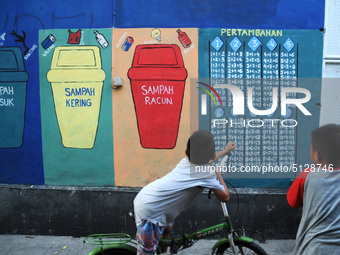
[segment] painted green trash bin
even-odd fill
[[[22,51],[19,47],[0,47],[0,148],[17,148],[22,146],[23,140],[25,118],[26,98],[26,90],[28,78],[28,74],[25,69]]]

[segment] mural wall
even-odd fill
[[[184,2],[103,1],[99,4],[83,1],[48,3],[35,1],[15,3],[0,3],[0,18],[0,183],[11,184],[103,186],[142,186],[162,176],[174,167],[184,154],[187,139],[192,131],[198,128],[208,129],[215,133],[216,144],[219,149],[230,139],[236,140],[239,145],[234,158],[235,164],[239,164],[238,157],[249,161],[257,153],[263,153],[263,136],[252,155],[243,150],[248,138],[238,138],[237,130],[247,133],[244,129],[236,128],[231,134],[231,129],[212,130],[210,123],[215,118],[232,118],[227,107],[228,93],[222,98],[220,107],[214,103],[216,96],[210,97],[206,114],[199,113],[202,106],[201,97],[208,89],[201,83],[214,85],[211,79],[228,78],[228,72],[242,75],[236,78],[246,78],[243,74],[249,73],[259,78],[272,74],[277,78],[284,78],[277,73],[285,71],[294,78],[320,78],[322,67],[322,32],[324,13],[324,1],[285,1],[273,0],[254,5],[248,1],[228,1],[217,5],[214,1]],[[318,125],[320,84],[316,83],[307,85],[294,85],[310,89],[313,97],[310,103],[313,116],[291,132],[296,150],[308,150],[309,137],[299,139],[304,132],[308,132]],[[256,175],[256,183],[243,180],[234,182],[237,187],[288,187],[289,180],[267,181]],[[279,151],[284,164],[307,161],[306,154],[295,153],[291,158]],[[262,98],[264,92],[254,83],[255,96]],[[292,109],[291,115],[297,120],[298,109]],[[283,58],[288,63],[281,63]]]
[[[116,181],[116,185],[121,186],[131,185],[142,186],[151,181],[162,176],[178,163],[179,159],[185,156],[185,148],[187,140],[190,135],[190,79],[198,76],[198,56],[197,51],[198,39],[197,28],[164,28],[156,30],[152,28],[140,28],[138,29],[114,29],[113,76],[123,78],[123,88],[113,89],[113,119],[114,141],[115,160],[114,161]],[[190,47],[183,46],[179,38],[178,30],[184,31],[191,43]],[[127,49],[127,38],[133,38],[133,44]]]
[[[244,29],[200,29],[199,52],[200,65],[198,82],[201,86],[207,83],[214,87],[221,100],[218,104],[209,98],[211,102],[205,102],[206,91],[200,90],[200,110],[203,106],[208,108],[205,113],[199,112],[200,128],[209,130],[214,134],[218,151],[222,150],[226,145],[228,141],[235,141],[238,145],[229,161],[229,165],[235,167],[228,172],[228,178],[233,178],[234,184],[247,182],[251,185],[257,185],[253,179],[262,178],[261,185],[265,184],[273,186],[288,184],[297,172],[296,168],[306,168],[310,161],[308,146],[310,141],[309,134],[319,125],[320,107],[321,79],[323,43],[323,32],[319,30]],[[242,99],[242,111],[236,112],[237,102]],[[292,102],[304,102],[300,105],[295,103],[285,106],[286,97]],[[233,84],[228,89],[218,84]]]
[[[44,163],[45,184],[65,185],[65,181],[69,185],[114,185],[112,118],[112,96],[111,81],[112,53],[109,41],[112,37],[112,29],[63,29],[39,30],[39,41],[40,91],[42,138],[43,156],[50,159]],[[46,40],[52,45],[43,47]]]

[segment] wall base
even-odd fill
[[[127,213],[133,208],[133,200],[140,188],[124,188],[114,187],[102,188],[53,186],[0,185],[1,208],[0,213],[0,234],[58,235],[77,236],[85,236],[91,234],[100,233],[124,232],[135,236],[136,229],[134,221]],[[228,208],[235,230],[244,227],[247,235],[262,241],[266,239],[294,239],[301,216],[301,210],[291,209],[286,200],[286,190],[278,189],[236,189],[237,195],[231,191],[231,199],[228,203]],[[223,222],[223,216],[220,204],[216,198],[208,199],[206,191],[195,200],[191,206],[175,220],[174,235],[185,232],[189,233]]]

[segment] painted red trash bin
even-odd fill
[[[128,76],[131,81],[131,88],[134,102],[141,145],[145,148],[164,149],[171,149],[175,147],[177,139],[181,112],[183,100],[185,83],[187,76],[187,71],[184,66],[183,60],[180,48],[176,45],[168,44],[158,45],[137,45],[135,51],[132,67],[128,70]]]

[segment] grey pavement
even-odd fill
[[[13,255],[85,255],[97,247],[83,243],[84,238],[79,238],[67,236],[43,236],[39,235],[35,236],[27,235],[0,235],[0,254]],[[294,240],[267,240],[266,242],[259,245],[270,255],[287,255],[292,254],[295,242]],[[202,255],[211,254],[211,249],[218,240],[210,239],[203,240],[200,240],[191,247],[178,253],[180,255]]]

